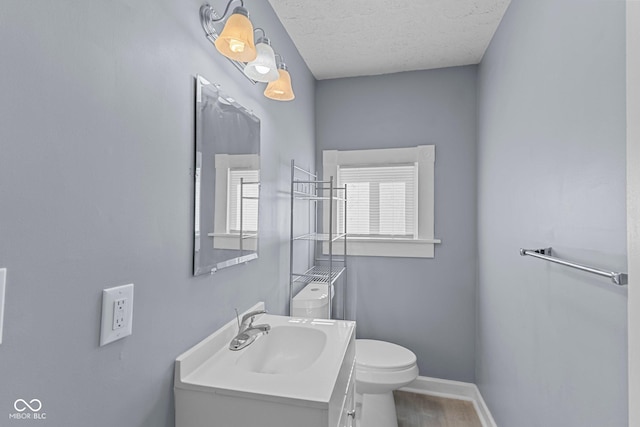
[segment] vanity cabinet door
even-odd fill
[[[355,386],[353,379],[349,385],[346,396],[345,403],[343,407],[338,427],[355,427]]]

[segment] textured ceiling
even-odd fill
[[[404,71],[430,69],[479,63],[511,0],[291,0],[268,0],[271,4],[314,76],[319,80],[343,77],[382,74]]]

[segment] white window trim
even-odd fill
[[[434,205],[435,145],[423,145],[407,148],[356,150],[323,150],[323,176],[325,181],[338,176],[338,167],[366,165],[378,165],[382,166],[397,163],[418,163],[418,216],[418,235],[416,239],[396,238],[384,238],[348,237],[347,255],[428,258],[434,258],[434,245],[442,242],[434,237]],[[323,209],[323,226],[325,230],[329,228],[329,206],[325,202]],[[338,255],[342,255],[344,245],[333,243],[333,252]],[[328,244],[324,243],[324,252],[328,252]],[[334,229],[338,221],[334,221]]]
[[[229,169],[238,168],[243,168],[256,170],[260,170],[260,160],[259,155],[255,154],[234,155],[226,154],[216,154],[214,159],[215,165],[215,198],[214,231],[207,235],[213,238],[213,245],[214,249],[240,249],[238,233],[228,233],[228,211],[227,207],[228,199],[228,173]],[[243,244],[243,250],[256,251],[257,247],[258,234],[256,231],[255,235],[244,239]]]

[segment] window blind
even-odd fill
[[[258,228],[258,211],[259,177],[259,170],[235,169],[229,169],[228,184],[228,224],[229,232],[240,232],[240,213],[242,208],[243,215],[242,220],[242,228],[243,232],[257,232]],[[244,179],[243,189],[242,192],[243,198],[241,201],[241,178]]]
[[[398,165],[368,166],[364,167],[338,166],[338,180],[339,186],[346,185],[347,189],[347,233],[352,236],[413,238],[417,236],[416,214],[417,206],[417,164],[402,164]],[[338,215],[341,220],[338,225],[340,232],[344,232],[343,215]],[[342,204],[338,204],[338,208],[343,209]]]

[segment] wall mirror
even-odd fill
[[[237,103],[234,99],[221,92],[218,86],[211,83],[201,76],[196,76],[196,130],[194,175],[195,179],[194,258],[194,275],[210,274],[220,269],[247,262],[258,257],[258,223],[260,179],[260,120],[251,112]]]

